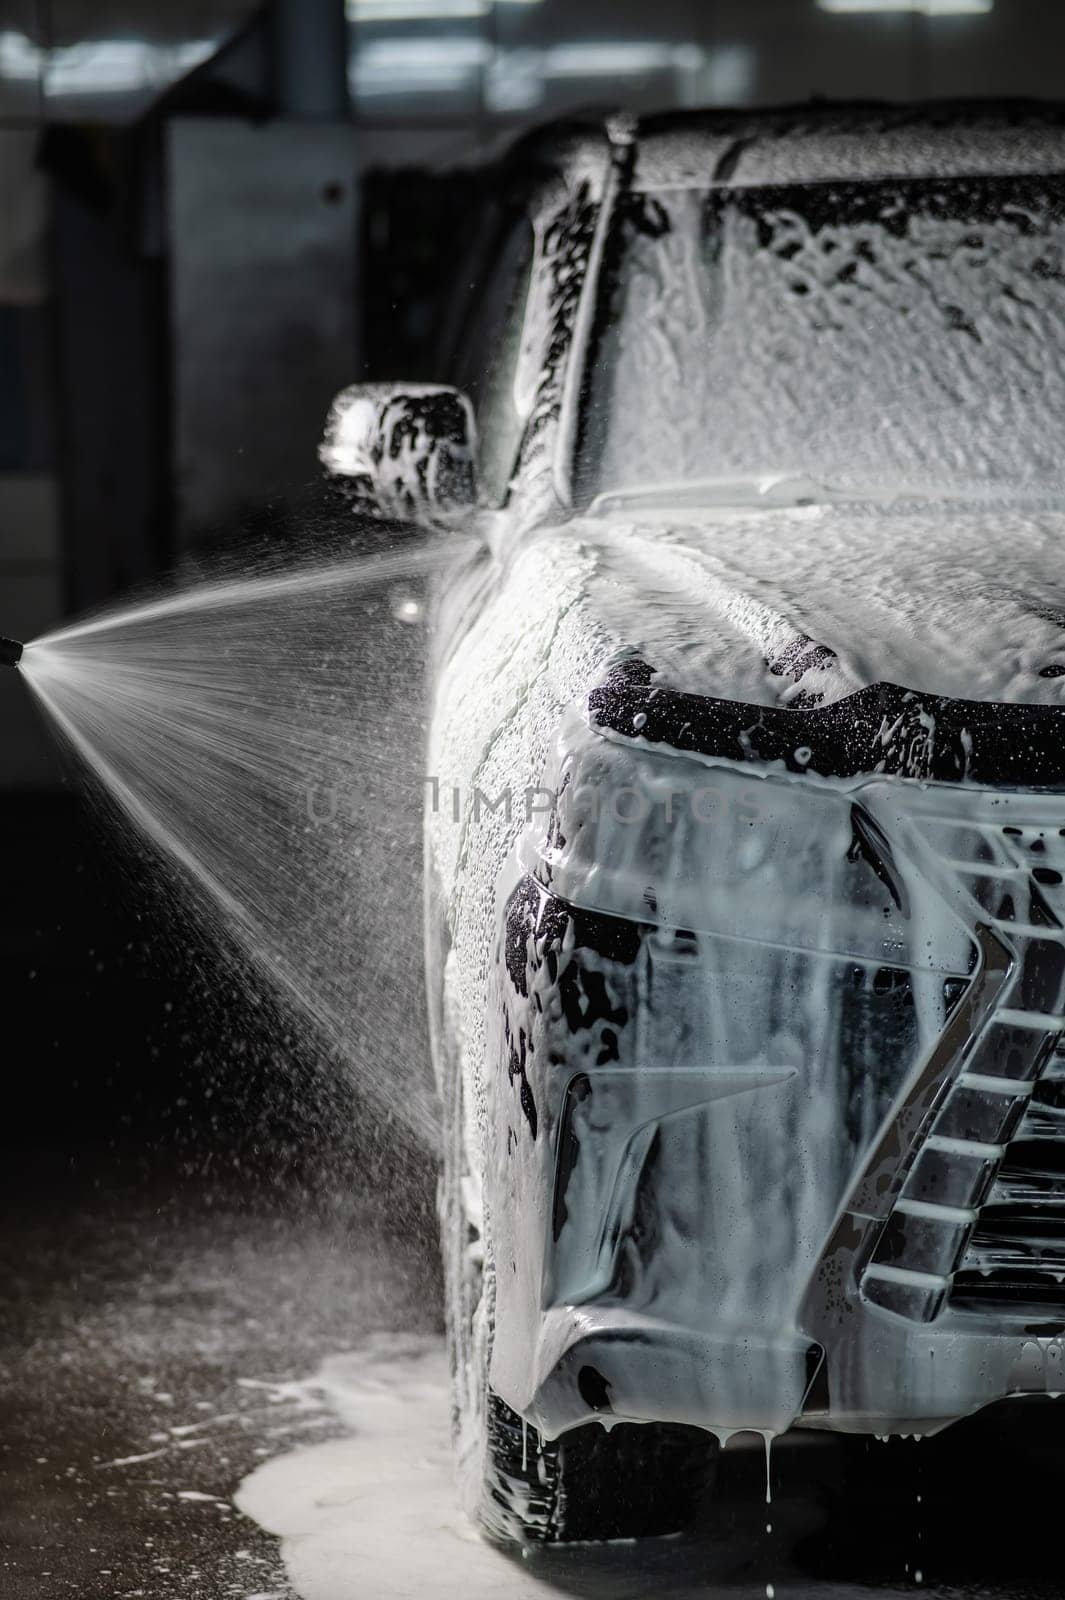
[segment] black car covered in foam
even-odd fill
[[[445,1148],[442,1206],[457,1431],[472,1506],[499,1537],[548,1540],[662,1531],[678,1525],[710,1483],[716,1440],[737,1429],[927,1433],[1002,1397],[1065,1388],[1065,450],[1065,113],[1036,105],[820,108],[564,125],[523,143],[506,170],[445,376],[469,398],[430,385],[342,395],[330,426],[331,463],[379,505],[439,528],[475,528],[484,551],[439,598],[427,818],[427,953]]]

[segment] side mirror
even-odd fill
[[[374,383],[350,386],[339,394],[330,409],[319,457],[329,473],[349,479],[352,490],[373,509],[402,520],[431,521],[476,505],[476,425],[470,401],[457,390],[443,385]]]

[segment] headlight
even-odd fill
[[[788,1327],[856,1173],[908,1079],[936,1042],[970,981],[977,957],[970,926],[930,870],[883,825],[881,790],[894,797],[901,785],[842,783],[681,755],[601,735],[574,713],[563,728],[545,787],[557,796],[551,811],[520,845],[521,864],[544,898],[527,933],[529,962],[549,974],[528,1032],[571,1078],[561,1107],[555,1257],[549,1298],[571,1302],[621,1293],[679,1324],[694,1325],[708,1314],[733,1326]]]

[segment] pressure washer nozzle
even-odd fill
[[[23,645],[15,640],[0,636],[0,664],[17,668],[23,653]]]

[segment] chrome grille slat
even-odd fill
[[[1016,1019],[1001,1012],[995,1020],[1001,1025],[1005,1015],[1020,1039],[1022,1029],[1043,1034],[1029,1088],[1029,1101],[1006,1147],[995,1178],[981,1207],[953,1279],[949,1300],[954,1309],[990,1314],[1022,1314],[1027,1309],[1044,1313],[1050,1308],[1065,1310],[1065,1058],[1062,1039],[1065,1017],[1038,1009]],[[1021,922],[999,924],[1016,944],[1027,989],[1048,1004],[1051,992],[1060,985],[1060,928]],[[1049,909],[1056,870],[1047,868],[1046,836],[1023,836],[1009,839],[1015,851],[1024,846],[1033,882],[1032,903],[1049,922],[1056,915]]]
[[[1056,1140],[1065,1136],[1065,1114],[1060,1109],[1039,1105],[1033,1105],[1025,1122],[1023,1136],[1037,1142],[1042,1139]]]
[[[861,1280],[862,1296],[883,1308],[916,1321],[932,1321],[946,1308],[1006,1316],[1065,1307],[1065,981],[1065,914],[1059,915],[1065,871],[1065,836],[1051,821],[1015,826],[1004,814],[1010,798],[976,796],[961,822],[940,813],[924,818],[923,837],[930,838],[940,863],[953,875],[980,920],[1014,952],[1015,968],[1002,1002],[977,1031],[904,1176],[899,1195],[880,1230]],[[1022,813],[1065,811],[1065,796],[1017,803]]]
[[[963,1072],[956,1080],[959,1086],[980,1093],[1014,1096],[1025,1099],[1032,1094],[1032,1085],[1018,1080],[997,1075]]]

